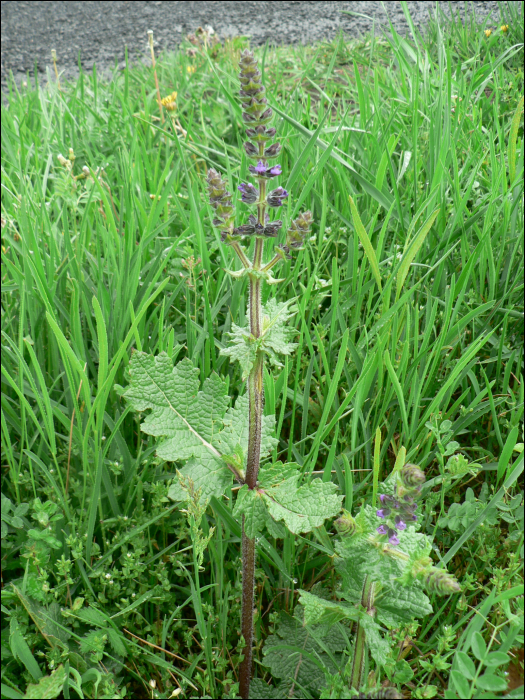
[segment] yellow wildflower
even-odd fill
[[[196,67],[192,65],[188,65],[187,68],[187,72],[191,74],[195,72],[196,68]]]
[[[509,27],[509,25],[502,25],[500,28],[502,32],[506,33],[508,31]]]
[[[490,29],[486,29],[484,33],[487,38],[492,34],[492,30]]]
[[[176,104],[177,92],[175,91],[169,95],[161,100],[161,104],[169,111],[172,111],[176,109]]]

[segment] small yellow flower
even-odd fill
[[[176,104],[177,92],[175,91],[169,95],[161,100],[161,104],[169,111],[172,111],[176,109]]]
[[[187,68],[187,72],[191,74],[195,72],[196,68],[196,67],[192,65],[188,65]]]
[[[502,32],[506,33],[508,31],[509,27],[509,25],[502,25],[500,28]]]
[[[487,38],[492,34],[492,30],[490,29],[486,29],[484,33]]]

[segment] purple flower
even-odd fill
[[[256,166],[249,166],[249,170],[254,174],[258,175],[263,176],[266,174],[267,169],[267,165],[261,160],[259,160]]]
[[[380,494],[379,496],[381,503],[384,503],[386,498],[387,498],[385,494]]]
[[[395,525],[396,529],[400,530],[404,530],[407,527],[405,522],[398,516],[396,516],[395,521]]]
[[[381,518],[385,518],[385,513],[383,509],[380,509],[376,511],[376,515]]]
[[[388,534],[388,529],[383,525],[382,525],[377,528],[377,532],[380,534],[384,535]]]
[[[269,168],[262,160],[259,160],[256,166],[249,165],[249,171],[254,175],[259,177],[270,178],[280,175],[282,171],[281,166],[278,164]]]
[[[282,206],[284,199],[288,197],[288,192],[282,187],[278,187],[278,188],[270,192],[267,197],[267,202],[270,207],[277,207]]]
[[[242,199],[241,201],[248,204],[252,204],[256,202],[259,196],[259,190],[255,186],[250,183],[243,183],[238,186],[238,190],[242,193]]]
[[[395,534],[393,534],[389,539],[389,543],[393,546],[395,546],[399,545],[400,541],[399,540]]]

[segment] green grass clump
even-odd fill
[[[140,432],[141,418],[121,398],[133,349],[192,361],[202,379],[216,370],[234,398],[243,392],[241,368],[222,354],[233,325],[246,326],[247,282],[226,274],[238,264],[209,223],[213,214],[204,188],[207,168],[217,168],[233,184],[246,179],[248,163],[241,149],[245,136],[236,95],[239,52],[248,41],[241,38],[160,57],[156,69],[161,93],[176,110],[160,115],[152,69],[129,66],[107,83],[83,72],[76,83],[10,89],[9,105],[2,107],[2,697],[235,697],[240,657],[240,525],[233,515],[235,487],[228,502],[213,498],[203,513],[196,502],[184,511],[166,497],[180,465],[156,458],[154,439]],[[282,144],[283,186],[293,194],[282,208],[286,222],[309,208],[315,222],[309,245],[279,269],[278,301],[294,298],[295,353],[280,369],[264,368],[265,414],[278,417],[273,460],[290,461],[338,486],[348,513],[376,504],[381,482],[404,461],[422,466],[428,479],[420,507],[422,531],[433,539],[434,564],[453,572],[463,591],[446,598],[430,597],[434,612],[410,626],[389,630],[396,654],[381,668],[370,665],[369,688],[387,681],[417,698],[496,697],[523,684],[523,483],[523,19],[507,5],[497,23],[432,22],[427,33],[349,41],[341,38],[311,47],[266,48],[256,52]],[[311,638],[302,622],[298,588],[335,601],[340,575],[334,564],[335,532],[328,523],[307,535],[257,541],[254,696],[271,697],[271,684],[292,697],[347,697],[353,628],[342,623],[329,643]],[[278,645],[295,666],[284,672]]]

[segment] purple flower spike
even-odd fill
[[[401,530],[403,530],[407,528],[406,523],[402,520],[398,520],[396,517],[396,521],[395,525],[396,529]]]
[[[268,171],[270,172],[270,176],[273,177],[280,175],[281,175],[282,171],[282,169],[280,165],[278,164],[269,169],[271,170]]]
[[[250,183],[243,183],[238,186],[238,190],[242,193],[242,202],[249,204],[252,204],[256,202],[259,196],[259,190]]]
[[[385,516],[384,510],[382,509],[380,509],[376,511],[376,515],[381,518],[384,518]]]
[[[389,538],[389,542],[392,546],[396,546],[399,545],[400,542],[396,535],[394,534]]]
[[[386,498],[385,494],[380,494],[379,496],[381,503],[384,503],[385,501],[385,496]]]
[[[383,525],[382,525],[377,528],[377,532],[380,534],[384,535],[388,534],[388,532],[387,528]]]

